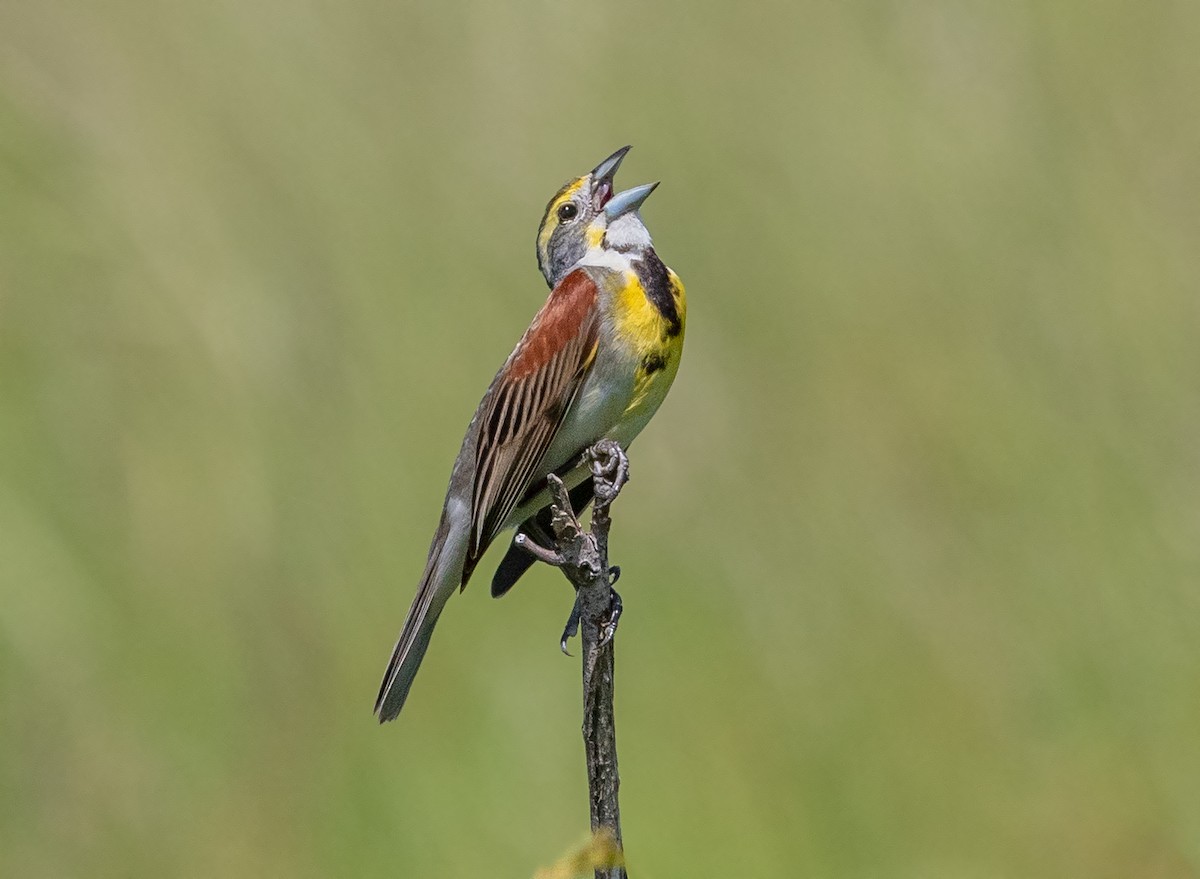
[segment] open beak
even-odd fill
[[[599,210],[604,207],[612,196],[614,191],[613,179],[623,159],[632,147],[628,145],[619,149],[595,167],[591,173],[593,190],[594,209]]]
[[[655,182],[628,189],[613,196],[604,203],[604,210],[610,222],[623,215],[638,210],[644,202],[659,184],[659,182]]]

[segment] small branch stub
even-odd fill
[[[556,537],[556,550],[534,547],[533,542],[518,536],[522,546],[540,560],[560,568],[577,591],[576,603],[563,638],[563,647],[577,624],[582,644],[584,714],[582,727],[588,775],[592,832],[603,830],[611,833],[619,850],[623,850],[618,799],[619,782],[613,705],[614,683],[614,652],[612,638],[621,609],[620,599],[612,589],[616,571],[608,566],[608,538],[611,525],[610,507],[628,479],[628,459],[618,443],[603,439],[588,451],[594,487],[595,504],[589,531],[584,529],[573,510],[565,486],[554,474],[548,478],[554,500],[552,522]],[[595,869],[596,879],[626,879],[626,870],[621,866]]]

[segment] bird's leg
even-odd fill
[[[551,507],[551,523],[561,549],[557,552],[539,546],[533,541],[518,535],[519,544],[540,560],[558,567],[567,567],[578,563],[580,553],[586,534],[575,512],[565,485],[557,475],[551,473],[546,479],[554,501]],[[564,654],[570,655],[567,646],[568,641],[578,633],[582,611],[578,586],[572,580],[575,590],[575,597],[569,617],[560,639],[560,648]]]
[[[628,478],[628,461],[618,446],[610,441],[602,441],[589,453],[596,500],[591,532],[585,531],[577,516],[565,485],[556,474],[548,474],[547,481],[553,500],[550,508],[552,525],[557,545],[555,550],[541,546],[524,533],[519,533],[513,541],[539,560],[567,571],[576,593],[570,614],[560,638],[560,649],[568,656],[567,642],[579,632],[584,610],[584,591],[581,587],[595,582],[602,577],[607,581],[610,591],[608,609],[600,618],[597,643],[601,648],[613,640],[623,609],[623,601],[613,587],[621,573],[619,566],[605,567],[607,555],[608,508]],[[593,593],[588,600],[593,602],[597,599]]]
[[[623,601],[619,593],[611,587],[616,583],[620,576],[621,570],[619,566],[611,566],[608,571],[611,594],[611,612],[600,628],[600,636],[599,645],[603,646],[610,642],[615,635],[619,620],[623,612]],[[581,606],[579,590],[576,586],[576,598],[560,641],[560,648],[565,655],[571,655],[567,648],[567,642],[578,633],[581,617]]]
[[[601,648],[611,642],[615,635],[617,630],[619,620],[623,612],[623,603],[619,594],[614,589],[611,599],[611,612],[609,618],[602,626],[600,632],[601,636],[599,642]]]
[[[563,653],[568,656],[572,655],[567,648],[568,641],[578,633],[579,626],[581,618],[581,612],[580,595],[577,586],[575,592],[575,597],[569,617],[561,637],[560,644],[560,648]]]
[[[611,566],[609,570],[609,578],[611,597],[611,609],[609,617],[601,627],[599,645],[602,647],[611,642],[616,633],[619,620],[623,612],[623,602],[619,593],[612,587],[620,577],[621,570],[619,566]]]

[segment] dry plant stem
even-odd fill
[[[565,486],[554,476],[549,477],[554,499],[553,522],[557,540],[557,553],[534,553],[540,559],[559,566],[578,591],[582,650],[584,715],[582,728],[587,765],[592,831],[605,827],[613,832],[618,846],[623,848],[618,800],[619,781],[613,705],[614,683],[614,641],[602,644],[602,630],[612,617],[613,605],[607,553],[611,506],[628,478],[628,459],[616,441],[603,440],[588,451],[595,490],[595,503],[590,532],[584,531],[571,507]],[[623,866],[608,870],[596,869],[596,879],[627,879]]]

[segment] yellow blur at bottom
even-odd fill
[[[623,855],[612,832],[606,828],[601,828],[593,834],[592,838],[584,845],[568,853],[551,866],[538,870],[533,879],[577,879],[577,877],[591,876],[596,869],[610,869],[624,865]]]

